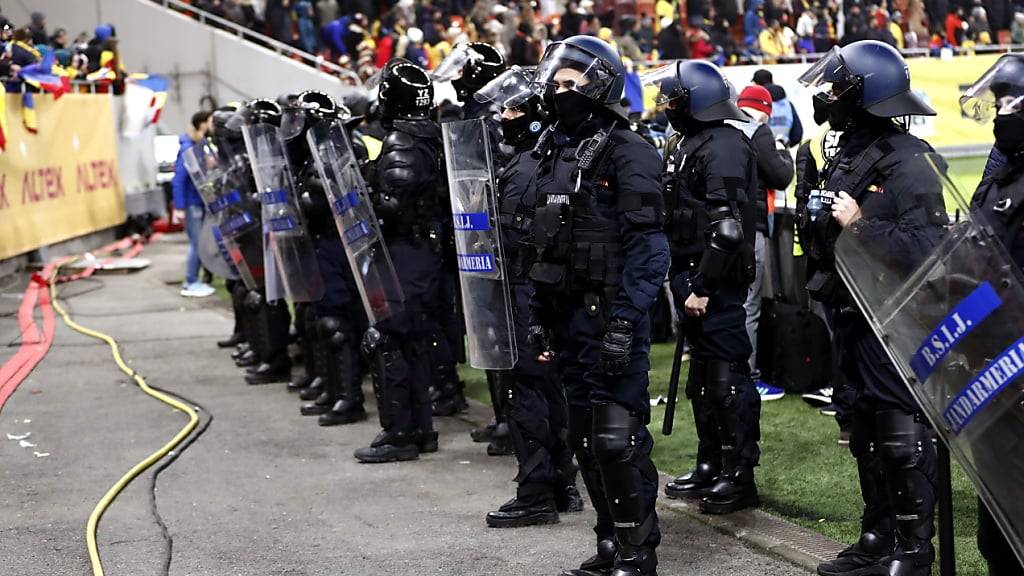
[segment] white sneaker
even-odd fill
[[[197,282],[190,285],[183,287],[180,294],[185,297],[193,297],[200,298],[207,297],[215,293],[215,289],[211,286],[202,282]]]

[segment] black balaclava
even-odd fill
[[[526,106],[525,114],[519,117],[512,119],[501,118],[500,123],[503,141],[512,146],[517,146],[525,141],[538,138],[545,125],[535,111],[532,106]]]
[[[1015,155],[1024,151],[1024,118],[1018,113],[1006,115],[997,115],[994,120],[994,126],[995,146],[1007,156]]]
[[[552,104],[551,109],[558,123],[559,129],[567,135],[573,135],[582,124],[592,116],[592,101],[587,97],[571,89],[560,93],[554,93],[551,97]]]

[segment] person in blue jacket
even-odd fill
[[[215,293],[213,288],[199,279],[200,263],[198,251],[198,240],[205,212],[203,201],[191,180],[184,163],[184,153],[212,132],[212,111],[199,111],[192,116],[190,129],[179,136],[179,147],[172,184],[173,199],[176,220],[184,219],[186,231],[189,241],[189,249],[186,261],[185,281],[181,291],[181,296],[192,297],[204,297]]]

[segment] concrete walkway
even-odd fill
[[[168,283],[179,277],[184,261],[183,238],[178,235],[149,245],[141,256],[152,260],[152,267],[138,274],[100,276],[60,287],[68,309],[79,323],[110,334],[120,341],[127,360],[154,385],[177,392],[203,405],[216,418],[208,432],[158,479],[158,509],[174,538],[172,575],[423,575],[556,574],[593,552],[592,511],[564,516],[559,525],[515,530],[487,529],[482,517],[513,494],[514,460],[489,457],[467,437],[471,424],[459,419],[440,419],[441,451],[413,462],[376,466],[356,464],[350,454],[372,438],[378,429],[372,401],[370,421],[342,428],[321,428],[298,412],[299,400],[279,386],[245,386],[240,371],[214,343],[231,330],[230,310],[215,298],[187,301]],[[133,465],[169,440],[185,422],[184,416],[143,394],[116,368],[105,344],[70,331],[59,321],[53,349],[0,413],[0,572],[6,576],[90,574],[85,542],[85,520],[104,492]],[[751,548],[682,514],[663,513],[664,542],[660,549],[662,575],[745,576],[806,574],[805,570]],[[150,509],[147,473],[129,486],[100,523],[99,544],[107,575],[160,575],[163,543]],[[22,283],[0,299],[0,332],[6,345],[17,333],[10,292],[20,292]],[[0,348],[0,365],[16,347]]]

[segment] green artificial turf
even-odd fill
[[[859,535],[861,504],[855,463],[847,447],[837,444],[838,430],[833,418],[823,416],[802,401],[798,395],[787,395],[784,399],[763,403],[761,422],[761,465],[756,472],[763,509],[797,524],[817,531],[843,543],[853,542]],[[667,438],[661,434],[664,405],[653,408],[650,429],[655,438],[654,459],[659,470],[675,475],[688,471],[694,462],[696,446],[692,415],[688,404],[683,397],[677,408],[674,433]],[[975,543],[977,525],[974,493],[967,479],[954,462],[955,540],[958,574],[979,575],[986,573]],[[666,395],[673,351],[672,344],[657,344],[652,348],[651,396]],[[483,372],[463,367],[461,375],[466,384],[466,395],[486,403],[490,402]],[[681,373],[685,384],[686,364]]]

